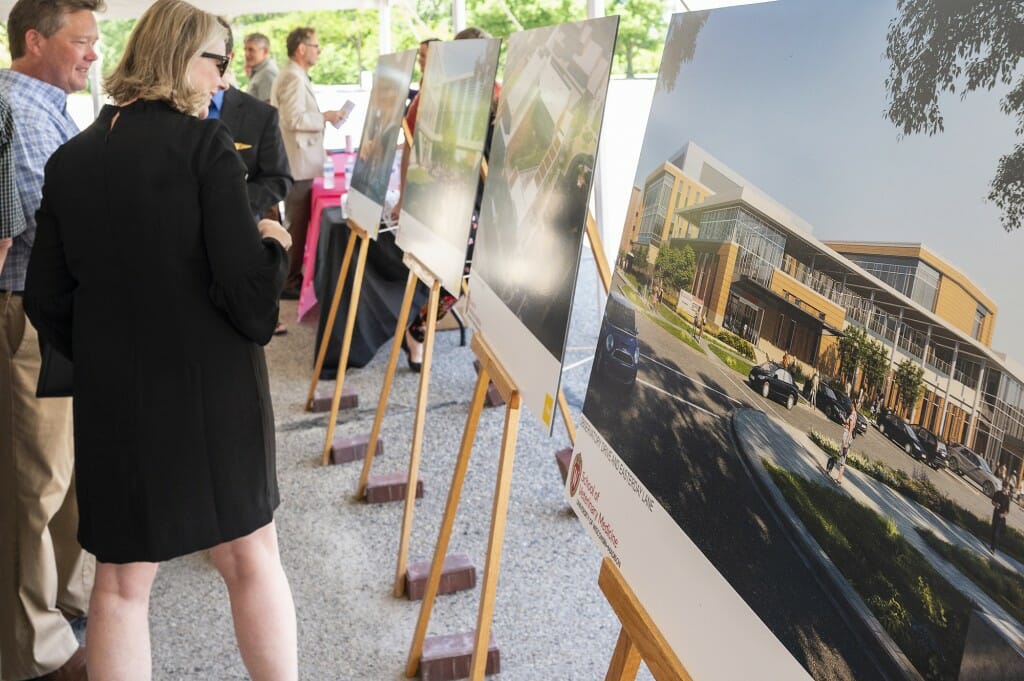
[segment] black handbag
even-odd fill
[[[41,367],[36,392],[36,398],[59,397],[71,397],[73,390],[73,362],[49,344],[44,342],[40,337]]]

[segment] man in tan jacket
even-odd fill
[[[275,80],[271,96],[271,103],[278,108],[281,132],[295,185],[285,198],[285,224],[293,239],[288,276],[282,298],[297,299],[302,280],[302,264],[307,229],[310,216],[310,197],[313,179],[322,173],[325,158],[324,141],[324,123],[336,124],[344,117],[340,109],[320,112],[308,74],[309,69],[316,64],[320,49],[314,29],[307,27],[295,28],[288,36],[286,42],[289,60]]]

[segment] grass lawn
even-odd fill
[[[634,305],[637,311],[645,315],[656,324],[695,350],[702,354],[706,354],[703,348],[697,343],[693,339],[690,333],[678,328],[657,314],[650,311],[644,302],[635,292],[630,289],[626,288],[621,290]]]
[[[753,366],[753,364],[744,359],[740,359],[731,353],[719,347],[713,343],[709,343],[709,349],[726,364],[744,377],[748,376]]]
[[[924,477],[917,478],[909,476],[903,471],[872,460],[861,453],[851,453],[847,460],[847,464],[865,473],[979,538],[982,542],[987,542],[990,526],[988,519],[978,517],[949,498]],[[1004,536],[1002,549],[1019,562],[1024,563],[1024,534],[1017,529],[1008,527]],[[812,430],[807,436],[831,457],[837,455],[839,448],[838,443]]]
[[[955,546],[940,539],[927,530],[918,527],[917,531],[933,549],[954,565],[966,576],[1011,614],[1019,622],[1024,622],[1024,576],[1003,566],[986,556],[980,556],[974,552],[959,546]]]
[[[775,483],[811,534],[924,678],[934,681],[957,679],[965,642],[971,602],[930,567],[922,555],[901,536],[892,522],[835,490],[810,481],[764,462]]]

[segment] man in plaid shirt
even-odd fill
[[[54,151],[79,131],[67,110],[67,94],[84,88],[90,66],[97,58],[98,27],[93,12],[103,10],[103,0],[18,0],[10,11],[7,26],[12,68],[0,70],[0,91],[13,113],[14,133],[11,151],[24,232],[13,238],[0,278],[0,677],[6,681],[87,679],[84,649],[80,647],[67,619],[87,613],[95,563],[77,542],[78,516],[73,473],[71,399],[34,397],[41,361],[37,334],[24,312],[22,293],[36,230],[35,214],[41,200],[45,165]]]
[[[9,104],[0,93],[0,272],[2,272],[7,253],[13,242],[13,238],[24,232],[26,226],[15,181],[13,153],[13,138],[14,130],[13,117]]]

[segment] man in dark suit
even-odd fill
[[[211,101],[208,117],[220,119],[232,136],[235,146],[247,168],[247,185],[250,210],[257,221],[265,216],[277,218],[267,214],[270,210],[276,214],[277,205],[288,194],[293,182],[280,131],[278,113],[276,108],[228,84],[227,90],[218,91]],[[233,58],[233,39],[230,25],[221,17],[220,22],[227,32],[226,51],[229,58]],[[285,324],[279,322],[274,334],[280,335],[286,332]],[[230,72],[226,71],[225,80]]]

